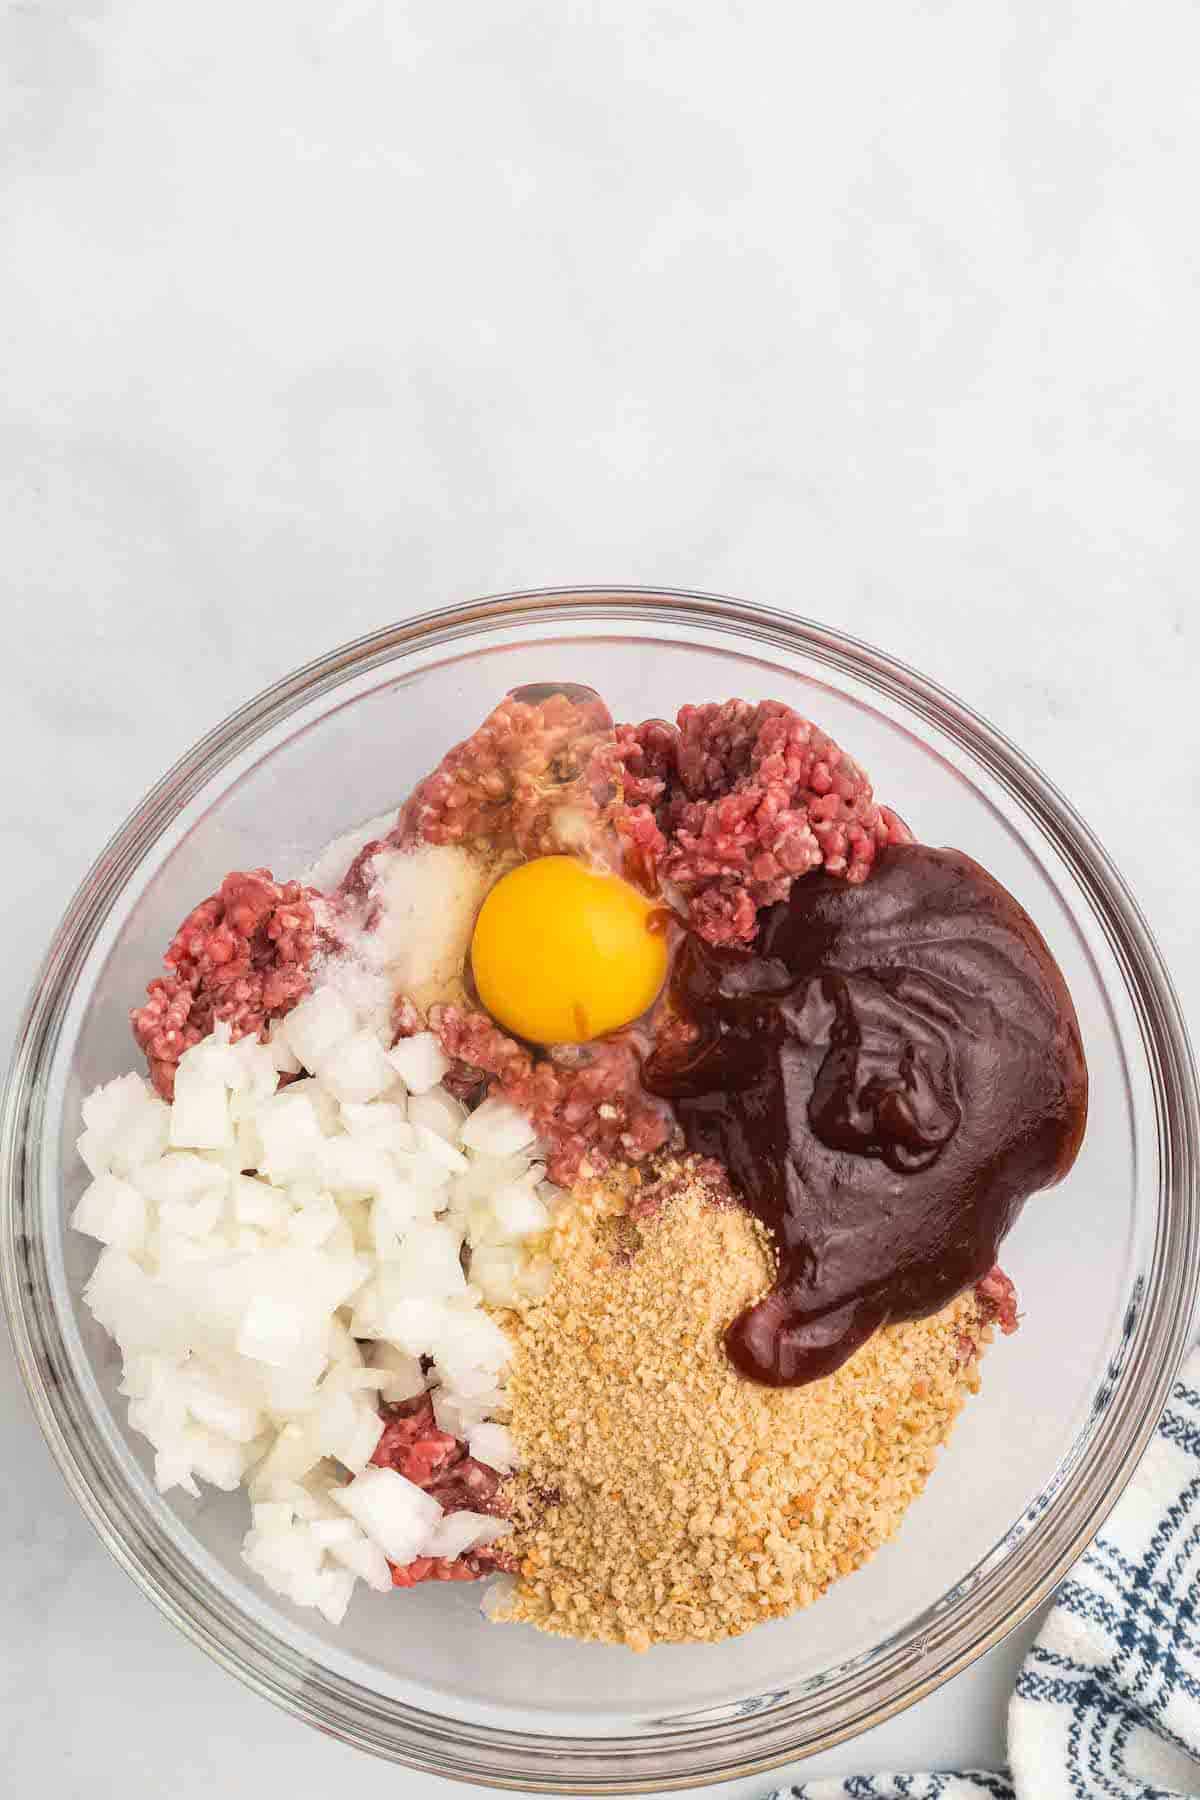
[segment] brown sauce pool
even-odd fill
[[[671,1102],[690,1149],[724,1162],[747,1205],[774,1233],[779,1262],[775,1288],[728,1327],[727,1351],[742,1374],[775,1386],[799,1385],[834,1372],[881,1324],[933,1314],[995,1265],[997,1248],[1029,1195],[1062,1179],[1075,1159],[1087,1117],[1087,1073],[1076,1015],[1066,984],[1037,929],[1015,900],[975,862],[958,852],[907,843],[883,850],[868,881],[854,886],[816,871],[796,883],[790,899],[765,913],[752,950],[714,950],[689,933],[676,954],[670,1004],[699,1030],[694,1044],[655,1051],[643,1067],[644,1086]]]

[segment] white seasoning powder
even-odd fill
[[[371,818],[333,840],[322,849],[310,865],[300,873],[297,879],[324,892],[332,892],[344,877],[357,855],[372,840],[385,838],[395,825],[395,811]]]
[[[371,926],[339,927],[345,949],[329,957],[316,972],[317,985],[332,984],[350,1004],[364,1026],[387,1035],[394,1001],[402,994],[424,1010],[436,1002],[463,1000],[463,975],[477,912],[503,866],[456,846],[423,846],[412,849],[381,851],[375,859],[374,877],[363,914]]]

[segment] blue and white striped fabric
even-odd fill
[[[1053,1609],[1021,1670],[1008,1712],[1010,1773],[965,1772],[818,1781],[780,1791],[785,1800],[1200,1800],[1200,1351],[1192,1351],[1140,1468],[1101,1534],[1058,1591]]]
[[[1006,1775],[982,1771],[922,1775],[879,1775],[872,1777],[851,1777],[845,1780],[821,1781],[781,1790],[771,1800],[853,1800],[1015,1800],[1016,1791]]]

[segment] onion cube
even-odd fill
[[[407,1112],[410,1123],[423,1125],[449,1142],[457,1144],[467,1113],[465,1106],[442,1088],[436,1087],[424,1094],[410,1093]]]
[[[353,1520],[347,1516],[333,1519],[317,1519],[310,1526],[310,1534],[314,1542],[327,1549],[336,1544],[352,1542],[361,1537],[359,1529]]]
[[[222,1196],[229,1180],[228,1173],[219,1164],[191,1151],[171,1151],[156,1162],[133,1172],[130,1179],[149,1201],[159,1206],[175,1203],[190,1204],[215,1191]]]
[[[253,1530],[258,1533],[269,1535],[290,1530],[294,1519],[294,1509],[289,1502],[260,1502],[252,1505],[251,1513]]]
[[[420,1221],[431,1221],[436,1204],[436,1190],[396,1181],[390,1183],[378,1193],[370,1207],[370,1224],[371,1240],[376,1256],[381,1260],[395,1259],[400,1253],[400,1238]]]
[[[376,1544],[392,1562],[403,1565],[413,1560],[419,1553],[421,1543],[442,1516],[442,1509],[433,1498],[394,1470],[382,1468],[368,1468],[345,1487],[333,1491],[332,1497],[359,1525],[369,1539]]]
[[[384,1376],[380,1391],[383,1400],[390,1403],[398,1403],[424,1393],[427,1384],[419,1357],[410,1354],[387,1342],[377,1342],[371,1350],[371,1366]]]
[[[153,1163],[166,1151],[169,1138],[171,1112],[167,1104],[156,1096],[144,1095],[142,1102],[131,1107],[125,1115],[110,1140],[109,1151],[110,1168],[119,1175],[126,1175],[134,1170]]]
[[[184,1379],[188,1410],[196,1422],[237,1443],[250,1443],[258,1436],[263,1424],[261,1409],[244,1398],[233,1398],[213,1380],[201,1374],[193,1375],[189,1372]]]
[[[159,1213],[160,1232],[164,1234],[178,1234],[205,1242],[210,1239],[221,1217],[224,1206],[224,1192],[222,1188],[210,1187],[194,1197],[162,1201]]]
[[[222,1080],[191,1063],[192,1051],[181,1058],[176,1071],[173,1103],[171,1109],[169,1140],[173,1148],[220,1149],[232,1144],[233,1139],[230,1121],[227,1088]]]
[[[321,1178],[326,1187],[338,1194],[353,1194],[370,1197],[396,1182],[395,1167],[387,1152],[359,1138],[347,1136],[329,1138],[321,1144],[317,1160]]]
[[[459,1238],[448,1226],[434,1222],[410,1226],[405,1232],[396,1261],[387,1265],[385,1290],[391,1299],[446,1299],[465,1293],[466,1281],[461,1262]]]
[[[507,1426],[493,1422],[484,1422],[474,1428],[468,1438],[468,1448],[471,1456],[504,1474],[510,1473],[518,1466],[519,1458],[515,1442]]]
[[[127,1252],[139,1252],[145,1240],[146,1206],[144,1196],[130,1183],[110,1174],[100,1174],[85,1191],[72,1214],[71,1222],[75,1229]]]
[[[458,1174],[466,1171],[469,1166],[467,1158],[450,1142],[425,1125],[418,1123],[413,1128],[416,1135],[418,1156],[428,1157],[451,1173]]]
[[[484,1100],[462,1126],[461,1141],[466,1147],[490,1156],[505,1156],[526,1148],[534,1142],[536,1134],[529,1118],[505,1099],[495,1096]]]
[[[535,1235],[548,1229],[550,1222],[549,1211],[536,1193],[526,1186],[515,1184],[500,1188],[491,1197],[491,1209],[501,1233],[505,1239],[518,1240]]]
[[[374,1147],[389,1150],[410,1150],[416,1147],[415,1133],[407,1120],[405,1107],[399,1101],[379,1101],[365,1103],[345,1102],[340,1109],[342,1122],[347,1132],[353,1137],[367,1141]]]
[[[433,1389],[432,1400],[435,1419],[438,1429],[460,1439],[466,1440],[470,1431],[487,1419],[503,1398],[494,1388],[478,1398],[468,1398],[443,1385]]]
[[[555,1268],[549,1256],[523,1257],[518,1277],[518,1293],[520,1298],[529,1301],[543,1300],[554,1286]]]
[[[289,1216],[288,1202],[283,1194],[267,1182],[239,1174],[233,1179],[232,1190],[233,1212],[235,1220],[239,1225],[259,1227],[268,1232],[281,1230],[286,1226]]]
[[[287,1226],[287,1236],[291,1242],[304,1248],[317,1249],[325,1244],[339,1223],[340,1217],[336,1204],[329,1193],[317,1191],[310,1198],[306,1198],[289,1220]],[[298,1194],[294,1188],[293,1198]]]
[[[290,1422],[281,1429],[273,1445],[256,1469],[251,1487],[252,1496],[270,1490],[280,1482],[298,1482],[313,1469],[320,1460],[320,1452],[312,1427]]]
[[[356,1029],[356,1019],[350,1007],[333,987],[324,984],[299,1003],[276,1028],[277,1035],[281,1036],[301,1065],[310,1071],[339,1044],[352,1036]]]
[[[277,1480],[263,1487],[256,1476],[254,1486],[256,1497],[274,1500],[286,1500],[292,1505],[298,1518],[311,1522],[323,1520],[343,1520],[345,1515],[329,1500],[330,1489],[335,1484],[315,1472],[305,1477],[303,1482]]]
[[[443,1517],[424,1540],[421,1555],[452,1560],[470,1551],[508,1535],[512,1529],[510,1521],[464,1510]]]
[[[328,1092],[316,1078],[307,1076],[302,1079],[289,1084],[285,1091],[291,1099],[303,1099],[311,1106],[317,1118],[320,1130],[326,1136],[336,1133],[340,1126],[338,1101]]]
[[[355,1584],[356,1577],[351,1570],[327,1568],[321,1571],[320,1585],[316,1600],[317,1607],[328,1622],[336,1626],[344,1619]]]
[[[143,1077],[135,1073],[127,1073],[99,1086],[84,1099],[81,1109],[85,1127],[96,1135],[97,1139],[111,1139],[130,1110],[144,1102],[148,1094],[148,1085]]]
[[[397,1042],[388,1054],[388,1059],[410,1093],[423,1096],[438,1084],[452,1065],[433,1032],[421,1032]]]
[[[297,1074],[301,1072],[302,1064],[289,1043],[285,1029],[287,1020],[276,1020],[269,1034],[267,1047],[271,1055],[273,1065],[280,1074]]]
[[[232,1090],[231,1109],[236,1116],[250,1112],[276,1092],[279,1076],[270,1047],[251,1034],[231,1045],[226,1055],[226,1083]]]
[[[376,1591],[389,1592],[393,1586],[390,1566],[384,1553],[379,1546],[357,1531],[351,1539],[328,1544],[328,1553],[333,1560],[341,1564]],[[346,1524],[353,1523],[347,1518]]]
[[[340,1102],[367,1102],[376,1098],[391,1086],[396,1074],[374,1032],[363,1029],[318,1058],[316,1072],[323,1086]]]
[[[75,1141],[78,1154],[93,1177],[109,1172],[109,1140],[93,1130],[85,1129]]]
[[[366,1469],[379,1444],[383,1429],[383,1421],[372,1403],[356,1407],[353,1431],[344,1442],[339,1457],[345,1466],[356,1474]]]
[[[433,1352],[445,1334],[456,1330],[457,1318],[444,1301],[410,1298],[397,1301],[386,1309],[386,1317],[381,1321],[384,1328],[380,1333],[408,1354],[419,1357]]]
[[[398,1152],[394,1153],[394,1165],[405,1182],[427,1192],[444,1189],[451,1179],[451,1171],[443,1157],[419,1147],[408,1153]],[[443,1142],[443,1149],[453,1149]],[[440,1208],[443,1202],[439,1201],[436,1205]]]
[[[306,1312],[300,1307],[262,1292],[252,1298],[246,1309],[236,1340],[236,1348],[241,1355],[283,1368],[303,1346],[308,1320]]]
[[[446,1372],[455,1386],[464,1387],[475,1371],[484,1370],[493,1375],[507,1364],[511,1346],[503,1330],[483,1311],[442,1302],[448,1316],[442,1325],[434,1347],[437,1361]],[[389,1330],[387,1335],[399,1341],[395,1332]]]
[[[474,1250],[469,1261],[469,1279],[479,1289],[485,1302],[490,1305],[510,1308],[520,1296],[520,1276],[521,1254],[514,1246],[485,1244]]]
[[[335,1389],[327,1393],[323,1386],[323,1397],[317,1416],[317,1431],[323,1453],[335,1458],[356,1473],[367,1466],[378,1444],[383,1428],[383,1422],[373,1401],[353,1398],[349,1393]]]
[[[193,1323],[180,1309],[173,1296],[140,1268],[126,1252],[110,1246],[103,1249],[83,1296],[97,1321],[118,1341],[126,1357],[140,1350],[166,1354],[190,1349]]]
[[[307,1094],[297,1091],[302,1084],[295,1085],[274,1096],[259,1109],[253,1122],[262,1146],[261,1172],[273,1181],[283,1183],[301,1178],[308,1173],[324,1142],[325,1136],[317,1109]]]

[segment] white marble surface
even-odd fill
[[[1192,1003],[1200,1000],[1195,931],[1200,811],[1195,564],[1197,250],[1193,231],[1200,15],[1189,0],[949,4],[912,0],[789,8],[715,0],[255,0],[5,0],[0,6],[0,200],[6,273],[0,292],[0,749],[0,857],[14,876],[0,976],[0,1031],[6,1038],[55,915],[105,837],[166,763],[238,700],[329,644],[411,610],[484,591],[580,579],[699,585],[793,607],[880,642],[956,688],[1028,746],[1120,855]],[[355,1757],[246,1694],[170,1631],[103,1554],[69,1500],[30,1421],[5,1349],[0,1355],[0,1763],[10,1788],[74,1800],[143,1793],[250,1800],[264,1782],[301,1800],[350,1784],[362,1798],[450,1789]],[[997,1760],[1017,1642],[820,1769]]]

